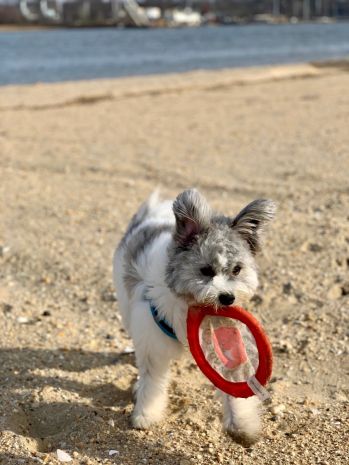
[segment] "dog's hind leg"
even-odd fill
[[[260,403],[259,399],[255,396],[248,398],[235,398],[224,393],[221,392],[223,409],[223,429],[227,432],[238,442],[243,444],[248,445],[258,440],[260,429],[260,416],[259,411]]]

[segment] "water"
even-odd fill
[[[331,24],[261,25],[208,27],[193,29],[74,29],[59,29],[18,32],[0,32],[0,84],[21,84],[42,81],[51,82],[58,81],[103,78],[161,73],[178,72],[200,69],[211,69],[297,62],[345,57],[349,55],[349,23]]]

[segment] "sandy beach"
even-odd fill
[[[0,87],[0,212],[0,322],[1,326],[0,359],[0,465],[59,464],[57,448],[69,453],[73,464],[167,465],[260,464],[344,465],[348,459],[349,335],[349,71],[340,64],[323,66],[308,64],[97,81]],[[260,288],[248,307],[263,323],[274,347],[275,367],[269,388],[273,399],[264,406],[262,440],[246,449],[221,432],[220,405],[214,397],[214,389],[199,371],[189,355],[173,365],[167,420],[147,432],[131,429],[132,385],[137,375],[133,353],[127,353],[131,343],[121,326],[112,286],[111,263],[113,251],[135,209],[158,185],[169,199],[190,185],[200,188],[216,209],[232,215],[253,198],[268,197],[278,201],[278,213],[259,258]]]

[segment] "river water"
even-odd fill
[[[287,63],[349,57],[349,22],[329,24],[305,24],[226,26],[176,29],[121,29],[115,28],[59,29],[0,33],[0,85],[15,84],[103,78],[175,72],[202,69],[213,69]]]

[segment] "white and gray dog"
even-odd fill
[[[262,231],[275,214],[275,204],[269,200],[256,200],[249,204],[235,218],[214,214],[203,196],[195,188],[183,192],[173,201],[161,201],[156,192],[141,207],[132,219],[124,236],[115,253],[114,260],[114,281],[124,325],[134,342],[136,361],[139,371],[139,378],[135,386],[136,402],[132,419],[135,428],[147,428],[162,419],[166,408],[170,361],[180,355],[187,344],[186,323],[188,305],[196,303],[209,303],[218,307],[238,303],[244,297],[254,295],[258,282],[255,255],[260,250]],[[258,398],[254,397],[247,399],[237,399],[221,393],[223,408],[223,428],[234,436],[252,441],[257,438],[260,427]]]

